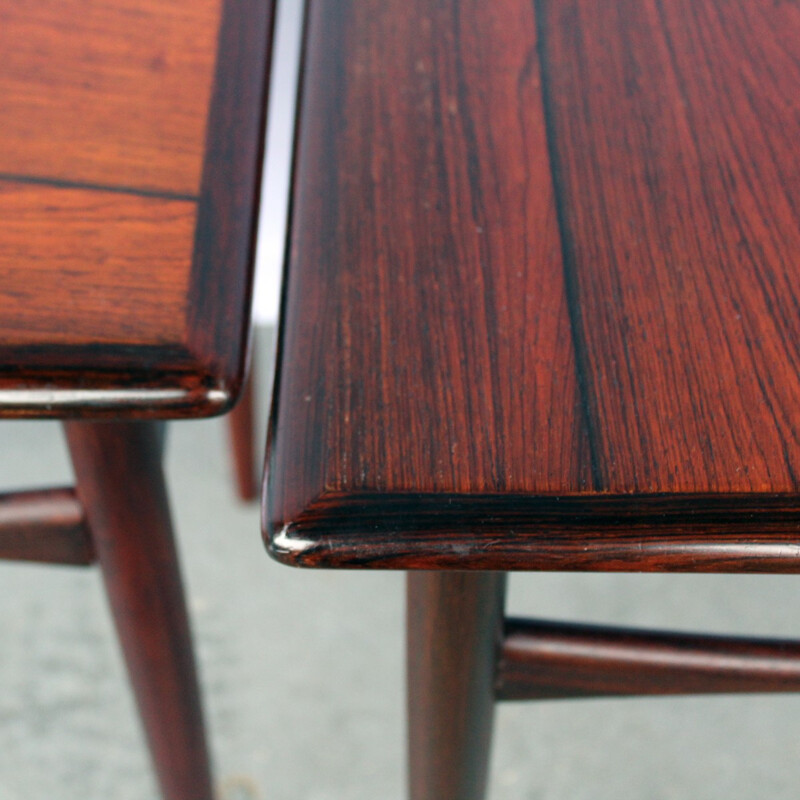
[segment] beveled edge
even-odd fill
[[[270,69],[275,17],[275,0],[225,0],[219,35],[218,60],[213,89],[197,218],[190,284],[190,303],[187,323],[189,349],[197,354],[214,383],[224,386],[229,394],[225,410],[235,404],[244,381],[249,354],[251,306],[265,141]]]
[[[0,389],[0,416],[7,418],[44,418],[60,419],[76,417],[99,418],[125,416],[131,418],[149,418],[191,416],[211,416],[225,413],[235,403],[236,393],[224,385],[220,388],[175,386],[171,388],[137,387],[121,386],[112,384],[105,388],[78,388],[35,386],[12,389]]]
[[[247,367],[250,332],[250,312],[264,146],[275,0],[223,0],[195,233],[190,283],[189,314],[186,344],[151,345],[144,347],[89,345],[92,370],[81,370],[80,346],[65,349],[63,368],[53,369],[52,348],[32,348],[42,351],[23,369],[15,369],[13,352],[1,360],[7,367],[0,369],[0,418],[168,418],[217,416],[230,410],[238,399]]]
[[[697,495],[551,496],[371,493],[351,494],[323,492],[289,520],[276,519],[270,499],[265,505],[262,521],[265,544],[270,555],[281,563],[302,567],[403,569],[469,569],[515,571],[635,571],[800,573],[800,496],[776,494]]]
[[[210,374],[201,360],[183,349],[150,347],[116,348],[93,348],[90,356],[95,367],[90,371],[83,369],[76,348],[66,348],[60,369],[49,368],[44,357],[41,365],[20,370],[10,366],[0,367],[0,418],[99,419],[119,418],[140,419],[163,419],[213,416],[226,413],[235,403],[244,380],[248,353],[246,349],[236,371],[230,376],[220,377]],[[158,361],[161,352],[167,353],[172,364],[165,367]],[[129,362],[121,370],[115,363],[115,357]],[[0,348],[0,364],[4,360]]]

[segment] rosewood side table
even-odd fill
[[[204,416],[226,412],[237,399],[244,376],[272,14],[270,0],[108,0],[91,4],[78,0],[0,0],[0,347],[0,417],[63,418],[77,481],[76,488],[6,494],[0,497],[0,557],[77,564],[99,561],[164,797],[168,800],[211,800],[212,788],[191,642],[161,467],[157,419]]]
[[[800,571],[800,9],[797,4],[707,0],[495,0],[311,0],[307,17],[292,202],[293,211],[268,459],[264,528],[270,553],[288,565],[408,569],[410,792],[415,800],[462,800],[483,796],[493,706],[495,699],[800,690],[800,644],[567,626],[503,618],[504,572],[518,570]]]

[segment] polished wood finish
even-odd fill
[[[496,0],[311,0],[307,17],[279,354],[269,434],[263,527],[269,552],[283,562],[305,566],[455,570],[409,575],[409,694],[411,797],[463,800],[483,797],[493,692],[501,699],[800,689],[800,643],[611,630],[512,620],[498,652],[502,575],[485,570],[556,569],[798,572],[800,567],[800,121],[800,6],[735,0]]]
[[[273,553],[291,564],[434,568],[795,569],[800,532],[796,513],[800,471],[800,274],[797,270],[800,124],[793,110],[800,58],[800,15],[795,5],[673,1],[617,2],[609,13],[585,0],[409,3],[314,0],[309,7],[293,191],[292,227],[271,435],[264,527]]]
[[[582,570],[593,571],[757,572],[797,573],[800,569],[800,501],[795,497],[738,495],[703,497],[704,512],[698,512],[698,498],[665,496],[609,497],[504,498],[503,506],[496,496],[408,495],[388,498],[373,494],[355,494],[347,498],[334,497],[267,538],[268,551],[279,561],[297,566],[426,569]],[[501,526],[509,535],[498,535]]]
[[[800,489],[800,225],[800,162],[797,87],[800,82],[800,7],[796,4],[717,0],[625,0],[607,8],[581,0],[539,1],[539,50],[543,68],[543,94],[575,346],[596,492],[781,492],[797,494]]]
[[[179,341],[186,328],[186,299],[189,288],[192,248],[197,211],[194,202],[141,196],[105,191],[67,188],[0,180],[0,217],[4,220],[0,237],[0,306],[3,310],[3,347],[17,352],[39,348],[67,354],[78,340],[109,346],[123,338],[132,347],[156,347],[163,341]]]
[[[356,492],[381,500],[418,492],[461,494],[503,492],[553,493],[588,481],[587,440],[575,411],[579,402],[541,104],[539,66],[534,56],[535,22],[531,3],[334,2],[315,0],[309,7],[300,105],[290,249],[269,462],[268,527],[275,534],[307,513],[335,507]],[[304,537],[322,532],[303,525]]]
[[[10,2],[0,3],[0,49],[5,56],[0,75],[0,95],[5,99],[0,110],[0,173],[194,196],[199,193],[208,110],[216,58],[222,0],[196,0],[190,4],[174,0],[112,0],[88,4],[80,0],[38,0],[34,3]]]
[[[241,387],[246,357],[273,11],[273,0],[109,0],[91,4],[76,0],[0,0],[0,335],[0,416],[108,419],[193,417],[223,412],[233,405]],[[165,800],[212,800],[211,780],[189,630],[160,463],[161,437],[153,422],[72,422],[66,427],[77,480],[77,496],[67,491],[0,498],[0,556],[85,564],[96,551]]]
[[[58,564],[87,565],[94,561],[94,549],[87,525],[84,510],[74,491],[69,488],[11,492],[0,494],[0,559],[19,560]]]
[[[85,508],[125,660],[165,800],[212,800],[213,794],[192,645],[160,459],[160,440],[152,422],[72,422],[64,424],[77,481],[77,493]]]
[[[620,629],[509,618],[506,623],[496,682],[496,698],[503,700],[571,698],[578,697],[774,692],[800,692],[800,641],[766,640]]]
[[[203,0],[188,5],[174,0],[116,0],[87,8],[76,0],[24,3],[2,0],[0,4],[0,44],[6,43],[0,75],[0,211],[5,222],[0,235],[0,410],[1,416],[174,417],[219,413],[231,407],[240,389],[246,349],[273,3],[260,0]]]
[[[408,682],[410,797],[414,800],[479,800],[483,795],[486,783],[494,706],[495,663],[501,642],[506,577],[500,573],[458,573],[416,572],[408,574],[407,595],[407,672]]]

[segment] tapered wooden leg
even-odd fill
[[[481,800],[485,792],[494,708],[494,679],[497,655],[501,644],[505,587],[505,573],[469,572],[410,572],[408,576],[407,645],[409,736],[409,779],[411,800]]]
[[[77,492],[83,502],[128,670],[165,800],[211,800],[213,793],[191,639],[160,460],[157,432],[153,423],[102,423],[68,422],[65,427],[77,481]]]
[[[238,497],[245,502],[255,500],[258,491],[255,465],[254,446],[255,438],[253,389],[254,379],[254,367],[246,379],[238,402],[228,416],[229,435],[232,451]]]

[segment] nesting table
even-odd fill
[[[0,557],[77,564],[99,560],[165,799],[206,800],[212,793],[191,645],[160,462],[160,436],[153,420],[219,414],[232,408],[244,378],[272,9],[266,0],[110,0],[89,4],[78,0],[1,0],[0,5],[0,343],[0,417],[64,418],[78,486],[0,496]]]
[[[800,8],[794,3],[700,0],[536,0],[310,0],[306,26],[292,195],[292,218],[265,493],[264,532],[272,556],[296,566],[409,569],[409,688],[411,796],[417,800],[481,798],[495,699],[800,689],[800,644],[601,629],[503,618],[504,573],[517,570],[800,571]]]

